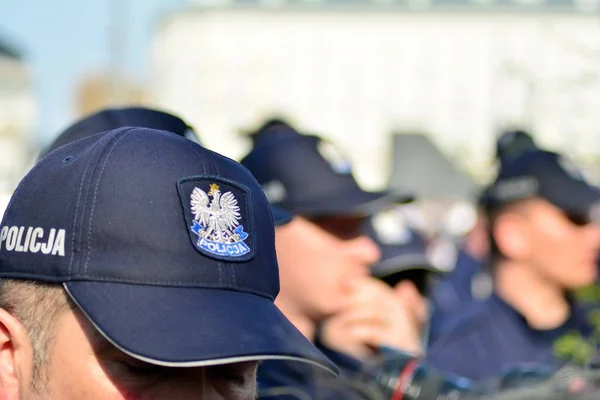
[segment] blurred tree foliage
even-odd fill
[[[576,291],[575,294],[576,299],[584,303],[600,304],[600,285],[593,285]]]
[[[593,334],[589,337],[584,337],[578,332],[571,332],[560,338],[554,344],[554,352],[556,356],[566,361],[574,362],[579,365],[586,365],[598,359],[598,346],[600,343],[600,308],[589,312],[588,317],[589,321],[594,328]],[[595,285],[575,291],[575,298],[582,303],[587,304],[600,304],[600,285]]]

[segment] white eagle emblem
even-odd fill
[[[213,183],[207,193],[197,187],[193,189],[191,196],[191,210],[194,216],[193,225],[190,230],[198,236],[197,246],[210,253],[221,256],[232,257],[239,257],[251,251],[244,241],[248,236],[239,220],[241,219],[240,208],[237,200],[232,192],[221,194],[220,187]]]

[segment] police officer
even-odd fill
[[[365,225],[365,232],[378,246],[382,255],[381,260],[371,267],[371,275],[384,282],[394,290],[397,298],[403,306],[411,325],[418,327],[414,332],[420,335],[420,342],[415,344],[414,348],[408,348],[406,343],[401,350],[416,357],[422,356],[428,340],[430,313],[427,297],[430,292],[432,281],[442,274],[442,269],[437,266],[427,252],[426,240],[419,232],[408,226],[400,206],[379,213],[370,218]],[[322,340],[333,348],[343,340],[344,331],[339,325],[344,324],[344,313],[329,318],[323,325],[321,330]],[[330,356],[335,362],[335,355]]]
[[[503,163],[497,178],[488,190],[487,209],[491,242],[490,268],[494,279],[494,293],[487,301],[462,310],[448,322],[444,331],[429,350],[429,361],[439,368],[474,379],[480,379],[498,375],[503,370],[525,363],[539,363],[557,366],[560,362],[553,352],[553,344],[570,331],[586,336],[593,332],[588,320],[588,310],[572,298],[571,291],[595,283],[597,276],[596,263],[600,246],[600,230],[596,223],[598,216],[597,204],[600,199],[600,189],[587,183],[580,171],[572,162],[555,153],[539,150],[529,150],[511,161]]]
[[[338,366],[345,370],[361,368],[360,360],[375,355],[382,346],[419,348],[420,337],[406,310],[398,300],[393,290],[383,283],[369,276],[369,267],[380,259],[380,252],[375,243],[364,234],[363,225],[366,217],[388,207],[395,202],[407,201],[412,197],[386,192],[368,192],[361,189],[353,178],[350,165],[333,144],[315,136],[301,135],[288,125],[280,123],[271,125],[254,135],[254,147],[242,162],[254,175],[261,184],[271,203],[294,213],[296,217],[288,224],[276,230],[276,239],[282,289],[277,301],[278,308],[312,341],[318,341],[319,324],[335,315],[344,315],[343,331],[339,343],[326,343],[326,347],[334,346],[338,356]],[[269,361],[262,365],[259,378],[262,396],[266,398],[283,390],[297,390],[311,398],[322,399],[357,398],[357,393],[350,385],[326,383],[315,377],[315,372],[298,364],[292,365],[284,361]]]
[[[486,212],[487,193],[484,189],[480,195],[477,203],[478,215],[474,228],[467,235],[459,251],[454,269],[435,285],[432,295],[432,300],[434,312],[432,318],[432,330],[433,336],[441,328],[448,317],[475,302],[485,300],[491,293],[492,286],[490,274],[484,267],[489,251],[488,224]],[[499,166],[511,161],[526,151],[536,149],[537,147],[531,135],[523,130],[512,130],[501,133],[496,143],[495,158]]]

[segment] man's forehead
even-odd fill
[[[503,206],[501,210],[500,214],[509,213],[526,213],[539,208],[544,206],[542,205],[547,202],[539,197],[533,197],[512,202]]]
[[[513,211],[513,213],[517,213],[518,215],[526,217],[526,220],[536,224],[540,222],[545,224],[550,221],[556,221],[556,218],[564,218],[564,214],[563,210],[544,198],[534,198],[517,205]]]
[[[495,213],[495,220],[504,216],[511,216],[509,215],[528,218],[535,218],[539,216],[543,218],[548,216],[550,214],[555,214],[561,210],[543,198],[539,197],[533,197],[531,198],[525,199],[513,202],[502,207],[499,211]]]

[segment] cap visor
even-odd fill
[[[284,225],[291,221],[293,218],[293,214],[290,213],[283,209],[279,207],[275,206],[272,205],[271,208],[275,226],[279,226]]]
[[[551,202],[563,210],[567,212],[581,213],[582,214],[591,212],[593,207],[600,203],[600,188],[595,187],[583,182],[573,182],[573,184],[563,192],[561,198]]]
[[[317,201],[296,207],[290,207],[291,210],[298,214],[308,216],[370,216],[389,208],[394,205],[405,203],[415,200],[413,195],[387,191],[377,192],[366,192],[357,187],[344,193],[340,193],[333,197]]]
[[[292,360],[309,363],[337,374],[338,369],[309,341],[297,330],[277,308],[271,300],[257,295],[229,290],[170,287],[100,282],[72,281],[64,284],[66,291],[95,327],[107,340],[124,353],[149,363],[171,367],[199,367],[247,361],[278,359]]]
[[[411,254],[403,254],[385,259],[371,267],[371,275],[378,278],[383,278],[401,272],[412,270],[421,270],[428,271],[439,274],[443,274],[438,267],[437,269],[431,262],[425,254],[421,253],[415,253]]]

